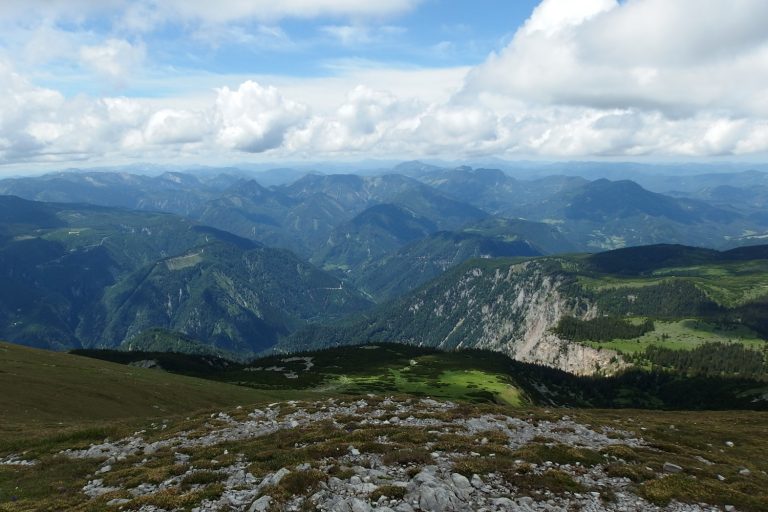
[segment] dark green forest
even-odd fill
[[[768,354],[768,341],[762,353],[745,347],[737,343],[707,343],[690,350],[673,350],[668,348],[656,346],[649,346],[644,352],[633,357],[633,360],[641,364],[646,361],[651,363],[657,369],[673,370],[689,375],[716,376],[737,376],[762,380],[768,379],[768,367],[766,363],[766,354]]]
[[[588,320],[582,320],[572,317],[563,317],[553,331],[562,338],[572,341],[609,341],[615,339],[630,339],[637,338],[648,332],[654,331],[655,327],[652,320],[647,319],[640,324],[633,324],[624,319],[612,317],[599,317]]]

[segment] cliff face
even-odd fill
[[[587,375],[600,371],[612,373],[622,365],[614,351],[601,351],[561,339],[550,331],[564,315],[584,319],[594,318],[598,313],[596,307],[584,298],[569,296],[564,289],[568,281],[562,275],[552,274],[537,261],[528,261],[509,266],[507,270],[497,269],[490,271],[477,268],[471,269],[451,288],[442,293],[443,301],[432,304],[432,312],[436,318],[443,318],[454,325],[450,332],[438,345],[442,348],[459,347],[488,349],[505,353],[517,360],[549,366],[580,375]],[[464,325],[477,325],[472,334],[455,343],[456,334],[465,332]],[[425,340],[412,340],[426,345]],[[421,303],[415,302],[412,312]]]
[[[609,350],[598,350],[561,339],[551,331],[564,315],[588,320],[598,315],[597,307],[588,299],[577,293],[570,276],[551,261],[531,260],[512,264],[480,263],[454,271],[387,307],[377,310],[363,321],[337,329],[331,328],[304,334],[303,338],[294,338],[290,348],[294,350],[363,342],[396,342],[447,349],[476,348],[502,352],[517,360],[545,365],[580,375],[592,374],[598,371],[609,374],[624,366],[618,354]]]

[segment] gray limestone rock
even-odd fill
[[[272,500],[273,499],[269,496],[266,495],[261,497],[254,502],[252,504],[248,510],[248,512],[266,512],[270,507]]]

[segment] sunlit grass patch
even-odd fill
[[[502,472],[506,481],[517,489],[519,493],[527,495],[541,495],[547,492],[555,494],[562,494],[566,492],[574,493],[579,492],[583,493],[589,489],[576,481],[571,475],[564,471],[555,469],[551,469],[539,474],[528,473],[523,474],[507,471]]]
[[[176,488],[167,489],[143,496],[135,498],[124,505],[125,508],[134,509],[138,509],[145,505],[149,505],[161,508],[167,510],[181,510],[188,511],[202,502],[207,499],[213,499],[218,497],[224,492],[224,487],[220,484],[215,484],[191,491],[186,491]]]
[[[546,462],[550,462],[558,464],[574,464],[578,463],[585,466],[592,466],[605,462],[604,457],[598,452],[592,449],[570,446],[558,443],[546,444],[533,443],[521,448],[512,454],[515,458],[524,460],[531,463],[542,464]]]
[[[707,480],[684,474],[675,474],[647,481],[636,487],[639,494],[653,503],[659,505],[665,505],[674,500],[686,502],[703,502],[715,505],[732,505],[741,510],[756,511],[768,510],[768,498],[763,490],[754,485],[736,485],[714,480]]]

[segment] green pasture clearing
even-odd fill
[[[385,374],[359,375],[355,376],[339,375],[328,385],[321,389],[334,389],[341,392],[357,394],[367,392],[405,394],[463,401],[484,401],[500,403],[518,407],[525,403],[521,390],[506,381],[504,376],[485,372],[480,370],[466,370],[444,371],[428,377],[413,371],[411,366],[399,369],[388,369]]]
[[[693,319],[685,319],[676,321],[654,321],[655,329],[636,339],[618,339],[606,342],[586,342],[587,345],[596,348],[612,349],[627,354],[632,354],[644,351],[650,345],[676,350],[690,350],[706,343],[739,343],[751,349],[761,351],[768,346],[768,342],[762,339],[753,331],[745,326],[724,325]],[[632,322],[641,322],[646,319],[633,318]]]
[[[656,270],[648,276],[624,276],[601,274],[579,275],[576,280],[587,289],[599,291],[621,288],[636,288],[657,285],[669,279],[679,279],[694,283],[714,301],[726,307],[734,307],[755,299],[768,295],[768,260],[749,260],[751,261],[728,262],[681,267],[671,267]]]

